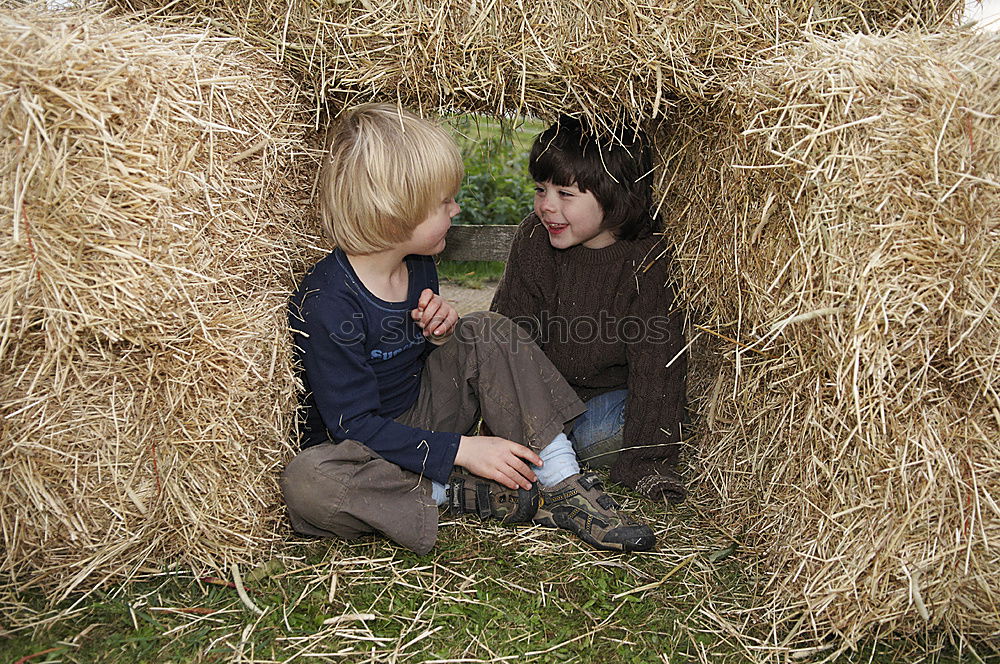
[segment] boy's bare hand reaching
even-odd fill
[[[438,344],[444,343],[453,332],[459,317],[454,307],[438,294],[429,289],[423,289],[416,308],[411,311],[411,316],[422,330],[424,335],[433,343]]]
[[[539,456],[529,448],[509,440],[493,436],[462,436],[454,464],[462,466],[474,474],[497,482],[511,489],[522,488],[528,490],[537,477],[529,465],[541,466],[543,462]]]

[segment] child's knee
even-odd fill
[[[508,343],[512,341],[519,342],[529,341],[529,335],[512,320],[501,314],[489,311],[476,311],[461,317],[457,331],[460,340],[467,342],[475,341]]]
[[[338,445],[324,444],[308,448],[296,456],[287,466],[281,476],[280,485],[290,521],[294,530],[301,534],[317,537],[353,539],[374,532],[373,528],[352,515],[349,510],[352,488],[359,465],[356,460],[344,460]]]
[[[305,449],[289,463],[281,477],[281,486],[289,517],[295,532],[316,537],[351,539],[373,533],[381,533],[400,544],[422,554],[430,550],[437,535],[437,506],[432,499],[429,479],[405,470],[383,459],[362,444],[352,440],[318,445]]]
[[[476,311],[462,316],[461,321],[464,325],[480,329],[484,329],[495,326],[503,326],[510,320],[501,314],[489,311]]]

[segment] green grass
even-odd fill
[[[594,551],[565,532],[533,528],[506,529],[467,518],[445,524],[433,554],[421,557],[376,537],[353,542],[288,542],[266,566],[243,572],[248,595],[264,615],[257,615],[243,604],[234,588],[179,572],[96,592],[59,620],[31,628],[30,623],[52,616],[36,591],[18,598],[24,605],[18,615],[6,614],[3,626],[26,625],[0,642],[0,662],[15,662],[32,654],[31,664],[63,662],[100,664],[238,662],[245,664],[271,662],[610,662],[617,663],[746,662],[767,631],[765,622],[753,614],[752,553],[738,551],[726,556],[731,539],[714,529],[697,506],[657,507],[620,494],[627,508],[653,524],[660,542],[657,552],[625,555]],[[834,662],[958,662],[962,658],[941,652],[928,659],[916,656],[919,644],[899,641],[873,644],[835,657]]]
[[[565,533],[535,529],[488,528],[488,533],[478,532],[474,519],[444,528],[433,556],[420,557],[377,538],[355,543],[293,544],[260,580],[245,582],[253,602],[266,612],[258,617],[244,606],[233,589],[178,575],[132,584],[110,594],[96,594],[81,611],[47,629],[16,635],[0,644],[0,662],[56,648],[31,662],[272,662],[308,654],[307,661],[324,654],[333,661],[367,662],[398,661],[634,662],[687,660],[649,658],[656,652],[686,652],[717,644],[717,637],[691,632],[685,623],[693,606],[684,587],[695,574],[721,589],[732,581],[736,563],[705,564],[697,571],[686,565],[669,581],[644,591],[635,589],[654,583],[677,564],[678,556],[669,552],[639,556],[624,556],[591,551]]]
[[[468,288],[483,288],[486,284],[498,282],[504,271],[505,263],[500,261],[443,261],[437,265],[440,280]]]

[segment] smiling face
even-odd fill
[[[591,123],[579,118],[561,115],[558,120],[535,138],[529,156],[528,169],[532,179],[543,189],[548,185],[562,185],[571,193],[575,189],[593,196],[603,216],[602,227],[611,233],[603,235],[599,232],[588,238],[590,232],[572,238],[555,223],[549,225],[553,246],[580,244],[590,247],[620,240],[631,241],[655,232],[660,224],[652,210],[652,192],[653,170],[649,140],[641,130],[624,124],[616,128],[606,128],[599,133],[593,131]],[[536,198],[536,213],[544,217],[538,206],[541,201]]]
[[[462,210],[455,200],[454,195],[444,194],[441,198],[441,202],[433,207],[428,215],[419,225],[415,227],[409,240],[403,244],[407,254],[431,255],[440,253],[445,247],[445,237],[451,225],[452,218]]]
[[[617,240],[611,230],[602,230],[604,211],[592,192],[581,192],[575,184],[567,186],[559,186],[549,182],[535,182],[534,212],[545,225],[551,245],[558,249],[566,249],[580,244],[592,250],[607,247]]]

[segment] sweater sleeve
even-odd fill
[[[385,459],[415,473],[422,474],[444,484],[452,469],[460,438],[458,433],[434,432],[406,426],[379,414],[381,404],[376,376],[366,360],[363,340],[357,327],[346,330],[343,321],[352,319],[343,315],[343,304],[319,296],[305,297],[295,329],[306,379],[325,427],[338,441],[347,438],[363,443]]]
[[[537,217],[531,213],[520,225],[512,242],[504,272],[493,298],[490,309],[507,317],[529,332],[533,341],[539,343],[540,315],[544,305],[544,298],[542,289],[545,259],[539,240],[548,242],[546,237],[533,235],[544,232]]]
[[[628,378],[627,382],[628,398],[626,403],[624,437],[626,448],[617,462],[612,478],[630,485],[639,479],[622,475],[642,475],[652,460],[670,466],[677,462],[682,435],[681,426],[685,416],[687,361],[684,338],[684,312],[677,307],[675,292],[668,273],[669,254],[657,258],[658,252],[653,254],[639,267],[639,288],[633,313],[645,322],[644,334],[636,341],[627,345]],[[648,261],[656,259],[650,266]]]

